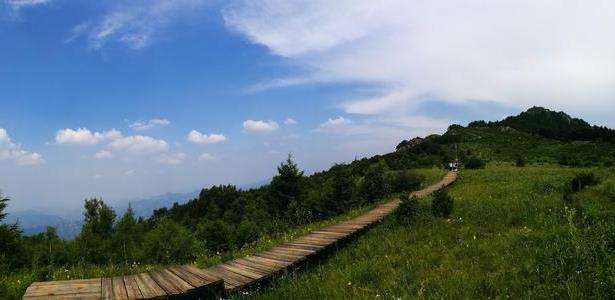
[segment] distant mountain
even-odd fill
[[[82,221],[76,220],[69,220],[61,217],[40,212],[32,210],[8,213],[5,223],[12,224],[17,223],[22,231],[27,235],[34,235],[45,231],[48,225],[56,228],[59,236],[65,239],[72,239],[81,231]]]
[[[164,207],[171,207],[176,202],[181,204],[198,197],[200,190],[186,193],[168,193],[147,198],[132,200],[127,200],[114,204],[113,207],[119,217],[127,210],[129,203],[131,206],[135,215],[134,216],[147,218],[153,214],[153,210]]]

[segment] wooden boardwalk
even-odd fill
[[[400,200],[394,200],[388,203],[381,205],[361,216],[333,225],[316,230],[306,235],[259,253],[230,261],[204,269],[198,268],[192,265],[173,266],[159,271],[119,277],[62,281],[36,282],[29,286],[23,298],[28,299],[120,299],[217,298],[229,293],[249,287],[321,253],[329,247],[362,231],[371,225],[380,221],[399,206]],[[454,182],[457,176],[457,172],[449,172],[440,182],[419,191],[413,192],[413,196],[422,197]]]

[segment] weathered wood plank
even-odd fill
[[[144,298],[148,299],[161,298],[165,298],[167,295],[166,291],[158,285],[154,279],[147,273],[142,273],[137,275],[135,279]]]
[[[112,280],[113,294],[113,298],[119,300],[125,300],[129,299],[127,293],[123,277],[113,277]]]
[[[110,300],[114,299],[113,294],[113,282],[112,278],[103,278],[101,282],[102,286],[101,289],[102,295],[101,295],[103,300]]]
[[[143,299],[143,296],[140,290],[136,280],[136,275],[130,275],[124,277],[124,284],[126,288],[128,299]]]

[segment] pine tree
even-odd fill
[[[287,212],[287,210],[291,202],[295,202],[300,203],[300,199],[302,188],[302,184],[304,172],[299,170],[296,164],[292,159],[292,157],[289,153],[287,160],[278,166],[278,174],[273,178],[269,188],[270,188],[269,199],[269,208],[274,215],[281,215]]]

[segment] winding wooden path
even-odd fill
[[[306,235],[259,253],[230,261],[204,269],[198,268],[192,265],[172,266],[159,271],[119,277],[62,281],[36,282],[29,286],[23,298],[28,299],[157,299],[180,298],[197,299],[218,298],[228,293],[246,288],[322,253],[330,247],[364,230],[371,225],[380,221],[399,206],[401,200],[394,200],[377,207],[363,215],[340,223],[316,230]],[[411,194],[415,196],[423,197],[454,182],[457,176],[457,172],[449,172],[440,182]]]

